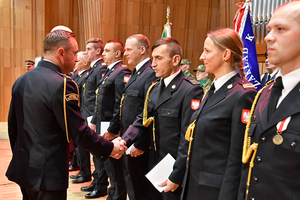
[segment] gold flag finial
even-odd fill
[[[167,13],[166,17],[168,24],[170,20],[170,7],[171,6],[167,5]]]

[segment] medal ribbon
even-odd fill
[[[280,133],[281,133],[287,129],[287,126],[290,121],[291,117],[289,115],[289,117],[283,120],[277,124],[277,132]]]

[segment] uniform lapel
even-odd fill
[[[265,130],[268,129],[284,119],[295,114],[300,112],[300,81],[285,98],[281,103],[274,113],[271,117],[269,121],[266,125]],[[268,106],[265,107],[267,108],[263,111],[265,112],[267,110]]]
[[[128,82],[125,86],[124,91],[136,80],[138,76],[142,74],[144,70],[148,67],[149,64],[151,64],[151,60],[147,61],[138,71],[137,70],[135,74],[131,76]]]
[[[263,92],[261,97],[259,97],[263,99],[262,100],[258,105],[258,112],[260,115],[259,117],[263,128],[265,128],[265,127],[268,122],[268,100],[271,93],[271,90],[273,86],[273,85],[273,84],[269,86],[271,87],[265,88],[266,92]]]
[[[112,72],[120,65],[122,64],[122,61],[116,64],[110,69],[107,68],[108,71],[106,72],[100,80],[98,84],[99,87],[100,83],[101,85],[103,81],[107,79]]]
[[[235,76],[231,78],[215,93],[215,94],[211,96],[211,97],[206,103],[203,108],[203,112],[204,112],[210,108],[218,103],[226,97],[226,92],[231,89],[234,88],[237,83],[237,82],[239,79],[239,77]]]
[[[178,89],[182,81],[184,76],[182,72],[180,72],[170,83],[164,90],[161,95],[157,98],[156,105],[156,109],[160,106],[167,101],[172,98],[172,94]],[[159,93],[159,89],[158,88],[156,93]]]

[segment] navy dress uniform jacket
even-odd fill
[[[135,120],[137,115],[141,114],[143,110],[146,94],[150,85],[154,82],[156,78],[155,73],[151,66],[152,62],[151,60],[148,60],[140,69],[133,74],[131,76],[123,91],[124,100],[121,108],[121,117],[119,121],[116,121],[111,125],[117,129],[120,129],[120,137],[127,129]],[[146,144],[140,144],[134,143],[135,147],[139,148],[144,150],[144,154],[137,157],[132,157],[129,155],[123,155],[121,159],[123,160],[124,176],[126,183],[126,188],[129,198],[133,200],[137,199],[140,200],[146,200],[151,199],[150,191],[149,186],[150,182],[146,179],[145,175],[148,171],[149,159],[149,147],[150,145],[149,140],[146,136]]]
[[[148,89],[156,79],[155,73],[151,66],[152,62],[153,61],[149,60],[137,71],[135,75],[131,76],[128,83],[126,84],[123,92],[124,96],[124,100],[122,106],[122,114],[121,118],[118,122],[113,124],[113,127],[119,127],[121,137],[127,129],[135,120],[138,114],[140,114],[143,112],[144,102]]]
[[[86,70],[79,75],[78,72],[76,71],[77,73],[73,74],[71,77],[76,83],[78,87],[79,91],[80,101],[80,107],[82,106],[82,102],[83,90],[83,85],[86,81],[86,78],[89,71],[89,69]]]
[[[112,69],[105,73],[102,78],[99,82],[96,96],[95,107],[94,113],[92,118],[91,123],[96,125],[96,132],[100,134],[101,121],[107,121],[118,122],[119,120],[120,104],[122,93],[129,78],[131,74],[131,70],[125,65],[121,61],[115,65]],[[119,130],[115,129],[111,124],[108,129],[108,131],[114,134],[118,134]]]
[[[257,200],[276,199],[286,199],[293,200],[300,199],[300,122],[300,84],[299,82],[283,100],[273,114],[269,121],[267,120],[268,112],[268,100],[272,90],[273,84],[268,85],[263,91],[257,103],[253,116],[253,118],[248,135],[252,137],[251,144],[254,142],[258,143],[258,147],[252,172],[251,177],[249,195],[249,199]],[[275,145],[272,140],[277,131],[276,125],[291,115],[291,119],[286,130],[282,132],[283,142],[281,145]],[[245,191],[248,174],[248,169],[249,163],[245,163],[243,167],[239,196],[239,200],[245,200]]]
[[[95,92],[101,79],[105,72],[107,68],[107,65],[102,61],[104,60],[100,59],[92,66],[86,76],[86,80],[84,84],[83,85],[83,91],[81,107],[81,112],[84,119],[87,119],[87,117],[92,116],[94,111],[95,101],[96,96]]]
[[[192,200],[196,199],[201,200],[214,199],[225,200],[229,199],[233,200],[237,198],[237,193],[239,186],[240,176],[240,172],[242,164],[242,148],[245,128],[246,124],[242,122],[243,116],[242,117],[243,109],[248,109],[248,115],[256,92],[254,88],[251,84],[251,88],[244,88],[243,85],[250,83],[242,79],[237,74],[231,78],[207,100],[207,94],[201,103],[200,107],[194,114],[190,120],[190,124],[198,117],[195,126],[189,162],[189,166],[186,170],[186,177],[184,183],[183,199],[188,200]]]
[[[194,111],[191,105],[193,100],[201,100],[203,93],[203,89],[196,81],[193,84],[181,71],[170,83],[164,90],[162,94],[159,96],[160,85],[159,82],[153,87],[150,93],[148,103],[148,117],[155,116],[155,140],[157,151],[154,150],[153,142],[151,142],[151,155],[150,162],[151,168],[153,167],[170,152],[175,161],[172,172],[169,177],[170,180],[175,183],[181,185],[182,181],[184,175],[188,143],[185,139],[185,132],[189,124],[189,120]],[[141,114],[136,119],[134,123],[127,130],[122,137],[126,142],[128,147],[137,140],[144,137],[144,134],[150,133],[151,137],[153,137],[152,132],[152,123],[147,127],[143,127],[143,115]]]
[[[78,90],[76,85],[72,79],[63,75],[59,67],[52,63],[47,61],[40,61],[37,67],[21,76],[14,84],[12,90],[12,97],[8,119],[8,127],[9,137],[13,155],[6,174],[9,180],[14,181],[22,187],[34,190],[43,190],[50,191],[65,190],[68,186],[68,169],[69,165],[68,161],[69,153],[68,140],[73,139],[76,144],[98,156],[104,159],[109,156],[113,148],[113,143],[102,138],[88,127],[85,121],[82,117],[78,105]],[[66,101],[64,98],[64,77],[66,80]],[[66,104],[66,124],[64,117],[64,100]]]

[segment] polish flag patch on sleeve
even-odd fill
[[[247,124],[249,119],[250,114],[250,110],[246,109],[244,109],[242,110],[241,119],[242,123]]]
[[[200,100],[192,99],[191,102],[191,109],[196,110],[199,108],[200,104]]]
[[[126,83],[129,81],[130,77],[131,76],[124,76],[123,82]]]

